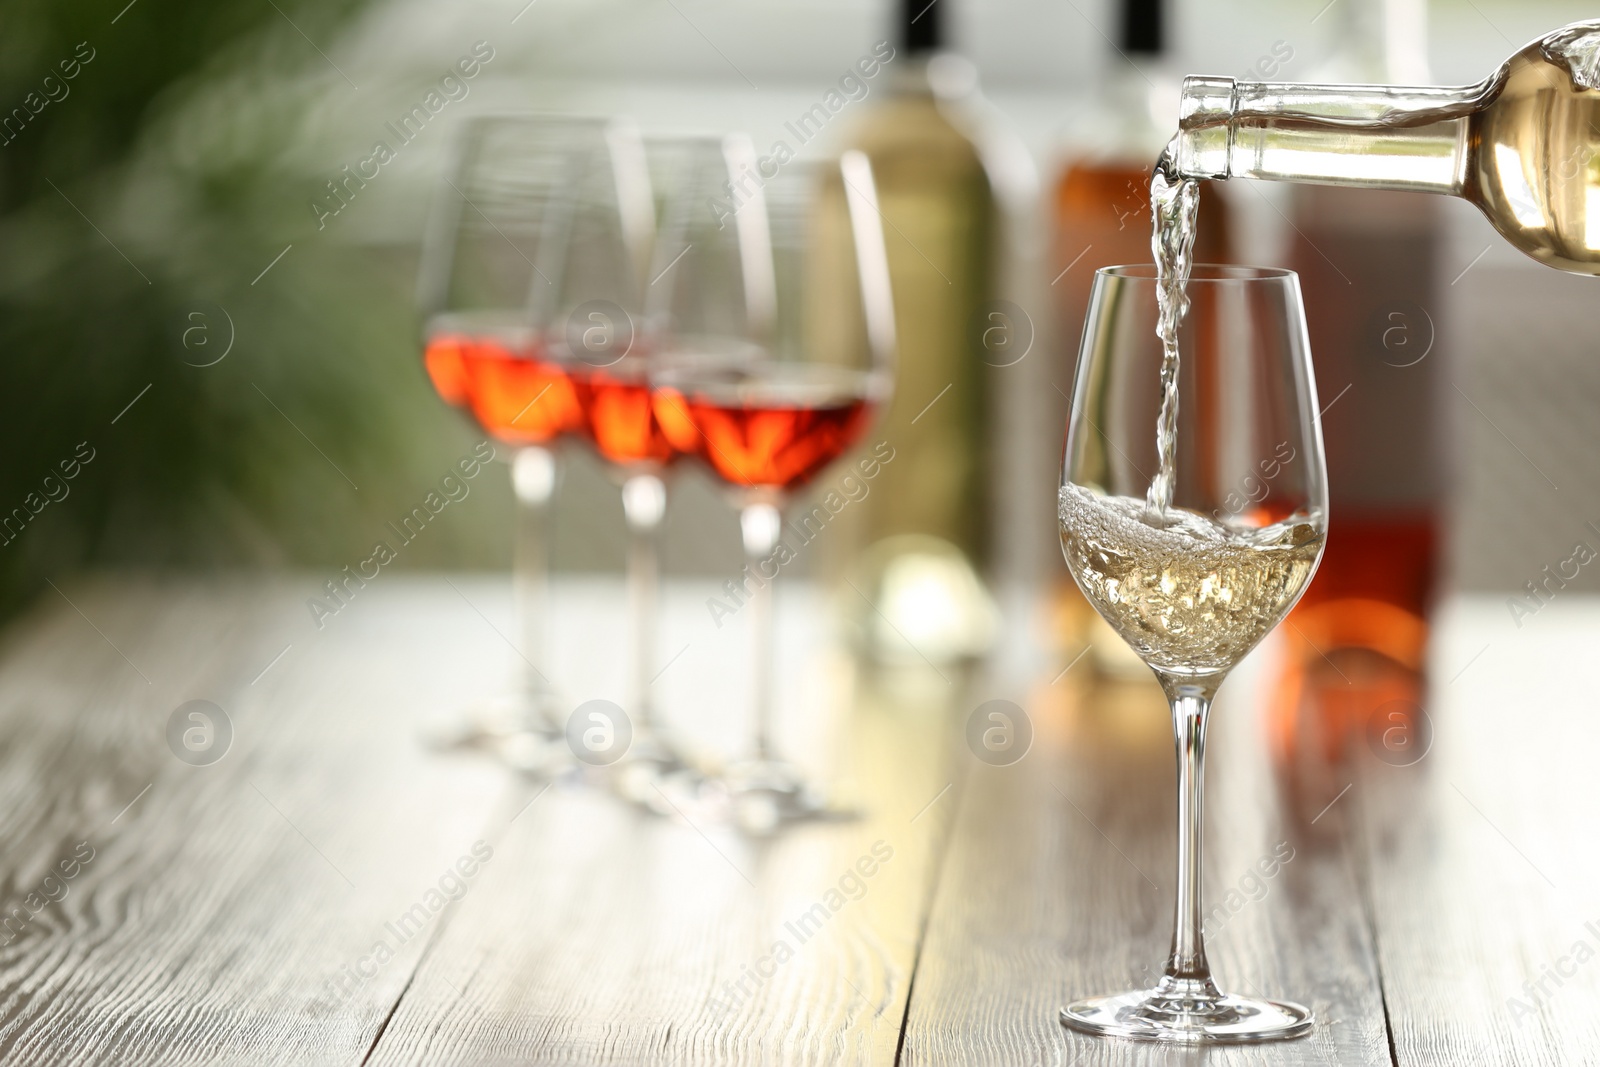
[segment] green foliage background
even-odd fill
[[[317,233],[307,204],[319,184],[293,165],[310,118],[352,90],[306,40],[331,41],[367,4],[362,0],[140,0],[63,4],[58,0],[9,0],[0,19],[0,113],[9,114],[85,40],[96,52],[62,99],[45,107],[0,154],[0,517],[10,513],[84,440],[98,453],[59,503],[48,504],[17,539],[0,547],[0,610],[9,610],[48,578],[81,565],[232,566],[243,564],[343,564],[367,553],[385,521],[409,509],[475,436],[432,396],[419,367],[411,294],[415,255],[339,244]],[[407,551],[407,565],[496,561],[509,517],[504,480],[490,471],[453,518]],[[233,321],[234,347],[215,367],[193,367],[219,355],[229,329],[218,307]],[[251,281],[292,241],[294,249],[256,284]],[[112,419],[148,384],[151,389],[113,426]]]

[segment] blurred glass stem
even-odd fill
[[[511,463],[512,484],[516,502],[516,530],[513,561],[514,592],[521,635],[521,652],[526,664],[527,724],[530,728],[561,730],[555,719],[551,685],[539,666],[544,661],[544,615],[548,598],[549,559],[547,522],[557,476],[557,461],[553,451],[535,445],[517,448]]]
[[[769,577],[761,568],[775,550],[781,529],[781,517],[778,507],[770,501],[757,501],[746,504],[741,511],[742,538],[754,584],[751,596],[753,651],[753,695],[755,759],[765,761],[772,758],[771,734],[774,639],[773,589],[777,573]]]
[[[622,494],[625,517],[629,533],[627,576],[632,653],[630,694],[633,712],[642,732],[652,737],[657,733],[658,724],[653,713],[649,692],[655,655],[657,597],[659,582],[658,536],[666,510],[666,490],[663,480],[654,473],[634,473],[624,482]]]

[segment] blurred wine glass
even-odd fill
[[[477,117],[465,123],[438,187],[424,241],[417,297],[424,321],[424,364],[441,399],[466,409],[487,434],[508,448],[516,509],[514,580],[524,674],[520,687],[477,708],[438,740],[448,745],[487,747],[520,769],[552,775],[570,764],[555,691],[543,669],[543,626],[548,583],[547,522],[558,473],[556,444],[584,427],[572,384],[544,341],[574,234],[575,191],[608,143],[605,121],[559,116],[511,115]]]
[[[649,372],[658,351],[642,328],[643,292],[656,220],[651,178],[642,138],[632,123],[612,121],[582,162],[562,227],[553,289],[541,296],[542,341],[547,358],[563,371],[583,435],[619,486],[628,533],[627,578],[628,653],[626,695],[630,734],[625,752],[594,751],[594,759],[609,766],[612,785],[626,798],[664,811],[663,795],[692,770],[661,720],[650,691],[656,673],[659,579],[659,536],[667,508],[667,472],[682,455],[662,432],[651,402]],[[601,730],[605,748],[616,744],[613,732]]]
[[[793,495],[857,443],[893,388],[894,328],[885,250],[870,163],[853,150],[829,165],[784,164],[775,175],[762,170],[747,136],[686,141],[678,147],[683,169],[673,187],[660,231],[648,301],[650,333],[662,350],[652,376],[658,421],[668,442],[705,462],[738,506],[750,581],[754,666],[750,751],[712,779],[737,823],[758,832],[829,810],[828,798],[818,784],[776,753],[773,743],[773,586],[779,570],[794,554],[783,538],[783,508]]]

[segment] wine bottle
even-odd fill
[[[1241,82],[1219,77],[1186,78],[1181,95],[1180,129],[1173,152],[1177,172],[1187,178],[1246,178],[1454,195],[1472,201],[1511,244],[1539,262],[1574,273],[1600,275],[1600,19],[1571,24],[1525,46],[1480,84],[1458,87],[1412,87]]]
[[[896,53],[888,65],[889,91],[869,107],[848,135],[845,147],[863,151],[871,161],[880,209],[886,222],[887,251],[895,306],[898,358],[894,399],[871,434],[894,450],[863,502],[866,536],[875,541],[898,534],[931,535],[957,545],[973,564],[983,563],[989,510],[985,494],[987,455],[985,362],[976,324],[992,292],[996,203],[978,147],[949,112],[961,103],[938,91],[944,23],[951,1],[901,0]]]
[[[1120,0],[1119,39],[1111,55],[1104,93],[1097,102],[1092,146],[1073,153],[1055,188],[1055,267],[1053,287],[1063,328],[1068,366],[1073,364],[1094,271],[1101,266],[1150,261],[1150,219],[1149,180],[1152,163],[1170,134],[1156,110],[1171,98],[1163,89],[1173,83],[1166,73],[1164,0]],[[1215,189],[1205,189],[1195,250],[1196,262],[1219,263],[1229,261],[1229,229],[1226,207]]]

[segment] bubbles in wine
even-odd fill
[[[1058,510],[1062,543],[1070,569],[1097,610],[1146,663],[1160,671],[1187,676],[1216,674],[1230,669],[1282,619],[1309,581],[1321,552],[1323,523],[1321,515],[1297,513],[1261,529],[1225,525],[1185,508],[1169,508],[1160,527],[1144,520],[1145,503],[1130,497],[1106,496],[1068,482],[1060,491]]]

